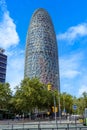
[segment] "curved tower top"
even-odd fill
[[[51,18],[50,17],[47,11],[41,8],[40,8],[36,10],[32,16],[30,23],[30,25],[28,29],[26,41],[25,61],[24,77],[30,77],[30,78],[34,77],[38,77],[40,80],[42,82],[46,84],[50,83],[56,88],[60,91],[59,82],[59,72],[58,59],[58,55],[57,44],[56,37],[54,29]]]

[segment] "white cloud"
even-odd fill
[[[79,88],[78,88],[78,93],[77,93],[78,97],[82,96],[82,94],[83,92],[87,92],[87,72],[86,71],[87,70],[86,67],[84,69],[82,69],[82,75],[78,83]],[[87,66],[87,65],[86,65]],[[83,67],[82,68],[83,68]]]
[[[66,78],[74,78],[81,73],[73,69],[72,70],[68,70],[65,74],[64,72],[64,76],[66,76]]]
[[[80,69],[79,71],[80,63],[81,58],[82,60],[82,55],[80,54],[75,54],[73,55],[60,58],[60,72],[61,78],[66,78],[70,79],[74,78],[79,75],[81,74]]]
[[[86,85],[82,85],[79,89],[78,94],[78,96],[82,96],[83,91],[84,92],[87,92],[87,86]]]
[[[17,45],[19,41],[19,37],[16,31],[16,26],[13,21],[13,19],[9,16],[9,12],[7,11],[8,12],[4,12],[2,22],[0,22],[0,46],[4,48],[7,48],[13,45]]]
[[[20,82],[23,78],[24,66],[24,51],[23,51],[19,49],[18,50],[18,45],[17,47],[15,46],[19,44],[20,39],[19,38],[18,34],[16,30],[16,24],[15,24],[13,19],[10,16],[10,14],[8,10],[7,11],[7,6],[5,0],[0,0],[0,47],[4,48],[6,50],[6,54],[8,58],[7,59],[7,69],[6,78],[6,82],[9,82],[11,86],[11,89],[15,89],[14,88],[17,84],[18,86]]]
[[[0,0],[0,3],[1,11],[3,11],[3,12],[7,10],[7,6],[5,0]]]
[[[69,93],[74,96],[78,97],[82,96],[83,91],[84,92],[87,92],[87,74],[86,72],[87,68],[86,70],[87,63],[84,61],[87,59],[84,59],[84,53],[80,52],[82,53],[75,53],[71,55],[67,55],[62,57],[60,57],[60,81],[61,79],[60,83],[62,91],[64,92],[64,91]]]
[[[7,82],[9,82],[11,86],[11,88],[13,91],[15,86],[20,84],[21,80],[25,77],[23,77],[24,69],[24,52],[22,52],[16,48],[15,50],[11,50],[13,51],[9,53],[11,54],[7,53],[9,54],[8,57],[7,72],[6,78],[7,76],[6,81]]]
[[[80,37],[82,37],[87,36],[87,23],[83,23],[81,24],[76,25],[78,26],[73,26],[68,29],[65,33],[62,33],[57,36],[58,40],[65,40],[69,42],[70,43],[71,43]]]
[[[15,24],[13,19],[11,18],[8,9],[7,11],[7,6],[5,0],[0,0],[0,47],[4,48],[5,49],[6,49],[14,45],[17,45],[19,42],[19,38],[18,34],[16,30],[16,24]]]

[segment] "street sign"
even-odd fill
[[[63,111],[65,113],[66,112],[65,107]]]
[[[77,109],[77,105],[75,103],[73,106],[74,111],[75,110]]]

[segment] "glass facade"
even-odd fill
[[[4,83],[5,81],[6,76],[6,72],[7,60],[7,56],[3,54],[2,50],[1,49],[0,47],[0,82]]]
[[[30,77],[30,78],[34,77],[38,77],[40,80],[42,82],[46,84],[50,83],[56,88],[59,90],[60,90],[59,85],[59,74],[58,57],[58,53],[56,37],[54,30],[54,28],[50,17],[47,11],[41,8],[39,9],[37,9],[32,16],[30,23],[30,25],[27,34],[26,43],[25,60],[25,64],[24,77]]]

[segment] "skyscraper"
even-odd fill
[[[38,77],[40,80],[42,82],[46,84],[50,83],[56,88],[60,91],[59,82],[59,74],[58,57],[58,53],[56,37],[54,30],[54,28],[50,17],[47,11],[41,8],[40,8],[36,10],[32,16],[30,23],[30,25],[27,33],[26,44],[25,58],[25,62],[24,77],[30,77],[30,78],[34,77]]]
[[[0,81],[1,83],[5,83],[6,73],[7,59],[7,57],[4,53],[4,49],[0,48]]]

